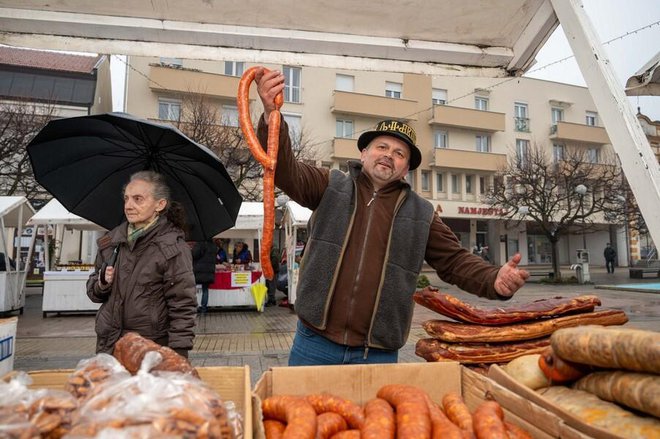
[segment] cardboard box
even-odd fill
[[[4,319],[0,319],[0,378],[13,370],[14,360],[15,338],[16,340],[17,325],[18,317],[11,317]]]
[[[201,378],[220,395],[223,400],[233,401],[243,418],[244,439],[252,438],[252,427],[253,423],[252,416],[250,374],[249,366],[242,367],[196,367]],[[27,372],[33,380],[31,388],[51,388],[62,389],[72,370],[46,370]]]
[[[272,368],[261,376],[255,386],[253,393],[253,430],[255,439],[264,439],[262,420],[261,401],[268,396],[282,394],[302,395],[326,392],[349,399],[361,405],[375,397],[379,388],[387,384],[399,383],[413,385],[426,390],[434,401],[440,403],[445,393],[452,391],[461,393],[470,410],[474,410],[480,403],[487,399],[494,399],[503,407],[506,419],[522,427],[538,439],[555,438],[583,439],[588,437],[567,426],[562,420],[552,413],[528,401],[484,376],[468,369],[455,362],[441,362],[437,363],[414,363],[363,365],[280,367]]]
[[[572,414],[544,398],[541,394],[520,383],[510,376],[499,366],[492,366],[489,371],[489,377],[495,382],[539,407],[543,408],[550,412],[575,430],[583,433],[588,437],[592,437],[598,439],[620,439],[620,436],[615,435],[601,428],[589,425]]]

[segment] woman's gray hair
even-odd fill
[[[169,206],[171,199],[171,192],[169,187],[166,182],[165,177],[161,174],[154,171],[147,170],[141,171],[135,173],[130,176],[129,183],[138,180],[145,181],[152,184],[153,189],[152,194],[155,200],[165,199]]]
[[[167,201],[165,209],[159,214],[164,214],[170,222],[187,234],[189,232],[189,228],[186,222],[186,214],[182,204],[171,199],[171,190],[167,183],[164,175],[150,170],[136,172],[129,177],[129,183],[138,180],[145,181],[152,184],[152,195],[155,200],[164,199]],[[124,186],[122,193],[125,193],[126,186]]]

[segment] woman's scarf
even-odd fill
[[[127,233],[127,240],[130,245],[135,241],[141,236],[150,228],[156,223],[159,217],[157,214],[150,222],[143,226],[136,229],[134,225],[129,223]]]

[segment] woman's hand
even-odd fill
[[[101,282],[101,288],[106,289],[112,284],[114,275],[114,267],[112,266],[107,266],[105,269],[104,273],[102,273],[102,276],[104,276],[105,285],[104,286]]]

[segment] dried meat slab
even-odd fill
[[[423,322],[422,326],[428,335],[439,340],[449,342],[504,342],[529,340],[551,335],[557,329],[586,325],[598,325],[607,326],[624,324],[629,320],[624,311],[618,310],[603,310],[569,315],[553,318],[500,326],[491,326],[456,322],[436,319]]]
[[[465,322],[491,326],[497,326],[546,318],[551,318],[563,315],[593,311],[596,306],[601,305],[600,299],[594,295],[586,295],[569,298],[558,297],[538,300],[525,304],[487,309],[475,307],[455,297],[445,293],[441,293],[437,288],[427,287],[422,290],[416,291],[413,296],[415,302],[438,313],[456,320]]]
[[[546,337],[541,339],[520,342],[472,344],[446,343],[436,339],[430,338],[424,338],[417,341],[416,346],[415,353],[429,362],[446,361],[457,361],[466,364],[478,364],[505,363],[524,355],[537,354],[542,352],[546,347],[550,345],[550,337]]]

